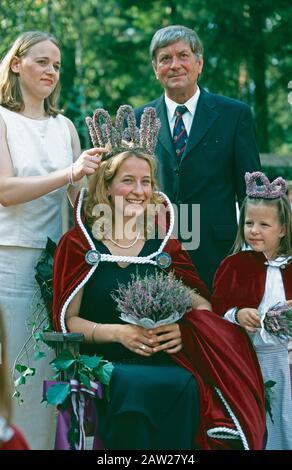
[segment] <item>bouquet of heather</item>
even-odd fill
[[[172,273],[166,275],[161,272],[154,275],[147,275],[143,278],[138,275],[132,275],[132,280],[126,285],[119,285],[117,292],[112,294],[113,299],[117,302],[117,308],[120,313],[120,317],[123,321],[141,326],[145,328],[153,328],[160,325],[169,324],[176,322],[192,307],[194,291],[184,285],[181,280],[175,278]]]
[[[279,302],[272,307],[267,311],[263,320],[263,325],[266,331],[271,334],[276,336],[281,339],[286,340],[292,339],[292,307],[286,302]]]

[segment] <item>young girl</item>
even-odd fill
[[[96,149],[91,149],[80,154],[80,144],[74,125],[58,111],[56,102],[58,97],[61,59],[60,49],[57,41],[52,35],[38,31],[30,31],[19,35],[0,63],[0,302],[7,327],[10,367],[12,367],[17,355],[28,337],[26,322],[31,314],[31,304],[36,287],[34,268],[48,237],[57,242],[61,235],[61,204],[67,188],[72,201],[78,192],[72,183],[79,180],[86,174],[93,174],[99,162]],[[24,405],[15,408],[15,423],[24,431],[33,449],[46,449],[52,446],[52,430],[49,425],[54,412],[40,403],[42,399],[42,383],[44,378],[51,370],[49,365],[46,373],[45,360],[37,366],[39,372],[32,385],[27,384],[24,388]],[[34,367],[33,360],[29,364]]]
[[[254,173],[246,173],[247,195],[240,212],[239,227],[233,255],[226,258],[219,267],[214,277],[214,292],[212,300],[212,304],[214,311],[222,315],[231,322],[238,324],[248,332],[255,348],[261,367],[264,381],[272,380],[276,382],[271,403],[273,420],[267,414],[267,427],[268,433],[266,449],[292,449],[292,404],[290,374],[288,354],[288,343],[265,331],[261,319],[266,312],[278,302],[285,300],[292,304],[292,225],[290,203],[285,195],[286,183],[281,177],[271,183],[263,173]],[[259,178],[262,184],[256,185]]]

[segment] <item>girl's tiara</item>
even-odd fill
[[[274,181],[270,182],[268,178],[264,173],[258,171],[251,173],[247,172],[245,175],[246,187],[246,193],[248,197],[254,198],[273,199],[278,198],[285,195],[287,189],[287,185],[285,180],[281,177],[276,178]],[[259,181],[263,184],[257,184],[257,180],[261,180]]]
[[[160,121],[157,117],[155,108],[145,108],[141,118],[140,129],[136,125],[136,120],[133,108],[129,105],[123,105],[117,110],[115,121],[115,126],[112,124],[109,112],[101,108],[96,109],[92,117],[86,117],[86,122],[92,142],[94,147],[103,147],[108,149],[108,152],[104,154],[103,159],[106,159],[115,154],[131,149],[139,149],[148,154],[153,154],[156,146],[160,125]]]

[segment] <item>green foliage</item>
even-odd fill
[[[272,404],[272,403],[274,392],[273,388],[276,384],[276,382],[272,380],[271,380],[264,382],[265,401],[266,412],[268,413],[273,423]]]
[[[46,396],[48,403],[49,403],[56,406],[61,405],[66,399],[70,393],[70,385],[67,381],[67,383],[58,383],[49,387]]]
[[[263,166],[263,172],[267,175],[270,180],[273,180],[279,176],[282,176],[285,180],[290,181],[292,180],[292,167],[271,166],[270,167],[266,166]]]
[[[48,314],[48,325],[52,330],[51,316],[53,293],[53,278],[52,280],[53,260],[54,254],[56,247],[56,243],[54,242],[48,237],[45,249],[44,249],[40,258],[35,268],[36,273],[35,278],[38,283],[40,287],[42,298],[45,304],[47,309]],[[40,337],[40,333],[35,333],[34,337],[37,340],[41,339]]]
[[[0,11],[0,55],[20,32],[30,29],[48,30],[60,38],[62,49],[62,87],[61,106],[76,125],[84,147],[90,145],[84,119],[98,106],[106,107],[113,114],[120,105],[127,103],[137,106],[157,97],[163,91],[154,77],[148,52],[151,37],[158,28],[172,24],[183,24],[197,30],[204,44],[205,62],[201,83],[211,91],[244,100],[252,106],[255,113],[260,152],[287,153],[292,152],[292,142],[289,133],[289,122],[291,118],[291,106],[288,102],[288,84],[291,79],[291,25],[292,13],[289,0],[235,0],[229,3],[218,0],[186,0],[182,3],[171,0],[109,0],[105,2],[101,0],[23,0],[19,9],[19,2],[1,0]]]
[[[12,373],[15,391],[13,396],[17,398],[20,404],[23,402],[19,386],[26,384],[26,377],[35,375],[35,368],[20,363],[24,357],[29,363],[29,350],[34,349],[34,360],[38,360],[47,356],[47,344],[43,339],[43,332],[52,331],[51,318],[51,312],[53,292],[52,280],[53,256],[57,245],[48,237],[46,246],[41,255],[35,268],[36,273],[35,277],[40,287],[41,292],[37,291],[34,297],[39,297],[37,302],[32,301],[32,315],[28,326],[31,332],[28,337],[25,343],[21,348],[16,358]],[[106,389],[106,393],[108,396],[108,387],[113,368],[112,364],[97,356],[73,355],[69,350],[65,349],[50,363],[55,371],[54,380],[62,379],[62,375],[65,371],[67,380],[75,379],[84,384],[88,389],[90,386],[90,380],[99,381],[105,385]],[[67,387],[62,387],[58,385],[57,390],[50,390],[48,397],[48,402],[52,404],[59,404],[63,403],[69,392],[66,394]]]
[[[54,377],[57,380],[62,378],[64,370],[66,373],[66,383],[62,382],[56,384],[49,387],[46,397],[48,403],[54,405],[60,405],[65,402],[70,393],[70,386],[68,382],[69,380],[74,379],[83,384],[88,389],[90,389],[90,381],[100,381],[106,388],[109,384],[113,368],[113,364],[104,360],[100,356],[74,355],[69,350],[63,350],[50,364],[52,365],[53,369],[56,373]]]
[[[91,381],[99,382],[103,384],[106,399],[109,399],[109,385],[113,369],[113,364],[101,358],[103,357],[82,355],[73,355],[69,350],[64,350],[50,363],[56,373],[54,377],[56,380],[61,379],[66,371],[66,382],[59,382],[50,386],[47,391],[46,395],[46,399],[49,404],[63,408],[67,407],[69,402],[69,398],[71,394],[70,380],[75,379],[89,390],[91,385]],[[73,449],[79,441],[80,423],[76,418],[74,413],[71,413],[70,421],[70,428],[68,434],[68,441]],[[77,394],[77,401],[79,398],[79,394]]]

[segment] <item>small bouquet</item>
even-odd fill
[[[263,320],[263,325],[266,331],[271,334],[281,339],[286,340],[292,339],[292,307],[286,302],[279,302],[276,304],[267,311]]]
[[[139,325],[145,328],[153,328],[160,325],[170,324],[179,320],[192,307],[194,291],[184,285],[182,281],[178,279],[171,273],[167,275],[161,272],[154,275],[147,275],[142,278],[137,274],[136,276],[132,275],[132,280],[126,285],[119,285],[118,289],[116,290],[117,294],[113,293],[112,297],[117,303],[117,308],[120,313],[120,318],[124,321],[128,323]]]

